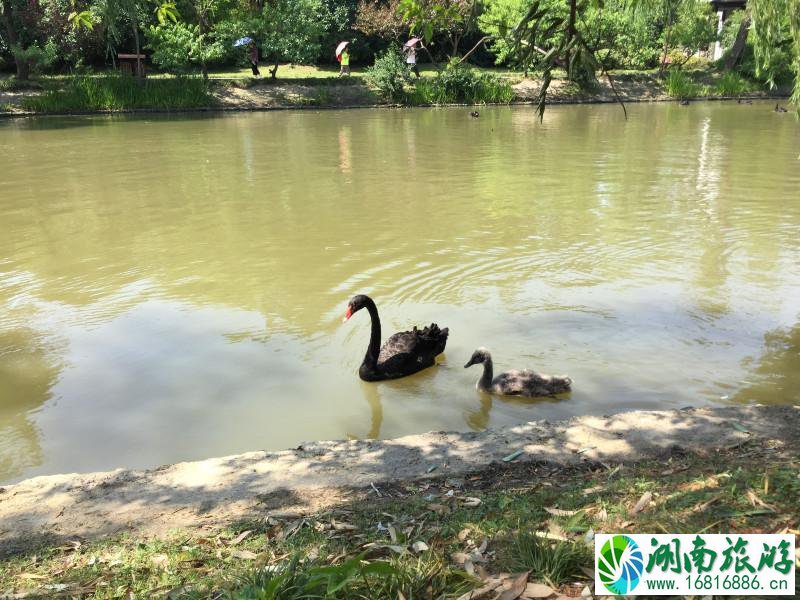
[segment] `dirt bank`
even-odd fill
[[[126,531],[144,535],[163,535],[172,529],[222,525],[239,519],[254,518],[269,511],[320,510],[346,499],[354,489],[392,482],[484,472],[493,464],[520,451],[517,462],[545,462],[566,466],[587,462],[628,463],[661,457],[679,451],[705,453],[734,446],[753,438],[776,439],[795,449],[800,443],[800,407],[765,407],[761,406],[657,412],[631,412],[605,417],[582,417],[555,423],[538,421],[507,428],[476,433],[430,433],[391,440],[313,442],[282,452],[258,452],[173,465],[145,471],[119,469],[111,472],[38,477],[0,489],[0,556],[40,543],[79,538],[90,539]]]

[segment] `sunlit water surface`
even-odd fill
[[[800,384],[800,126],[791,115],[774,114],[770,104],[697,103],[690,105],[632,105],[627,123],[617,106],[553,107],[540,125],[530,107],[482,109],[478,120],[468,118],[466,109],[281,112],[202,118],[53,118],[0,121],[0,482],[59,472],[147,466],[258,449],[282,449],[310,439],[390,437],[431,430],[474,430],[543,418],[732,403],[799,403]],[[376,298],[387,333],[434,320],[452,331],[441,366],[400,381],[366,385],[355,375],[370,334],[366,312],[340,323],[349,296],[362,291]],[[492,349],[497,368],[529,368],[572,375],[575,391],[557,400],[530,401],[484,397],[473,388],[480,371],[461,367],[480,344]]]

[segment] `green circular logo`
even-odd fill
[[[615,535],[603,544],[597,559],[597,567],[599,578],[609,592],[616,594],[629,594],[638,584],[644,568],[643,554],[637,543],[629,537],[624,535]]]

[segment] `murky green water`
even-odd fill
[[[701,104],[630,106],[626,123],[618,106],[552,107],[540,126],[530,108],[481,110],[480,120],[469,119],[466,110],[280,112],[207,118],[67,118],[0,122],[0,482],[46,473],[147,466],[251,450],[286,448],[308,439],[399,435],[438,429],[478,429],[534,419],[735,402],[798,403],[800,395],[800,126],[791,115],[776,115],[769,105]],[[434,320],[452,331],[442,366],[401,381],[364,384],[355,375],[369,337],[368,316],[361,312],[343,326],[340,317],[351,294],[371,293],[379,305],[386,333]],[[524,401],[483,397],[473,388],[479,370],[461,368],[475,346],[490,346],[498,368],[530,368],[572,375],[575,391],[558,401]]]

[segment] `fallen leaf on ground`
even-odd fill
[[[504,462],[510,462],[514,460],[523,454],[524,450],[518,450],[502,458],[503,463]]]
[[[708,500],[704,502],[700,503],[696,505],[691,509],[691,513],[696,513],[703,512],[713,504],[720,500],[722,496],[721,494],[717,494]]]
[[[636,504],[631,510],[631,514],[636,514],[643,511],[650,505],[652,498],[652,492],[645,492]]]
[[[529,572],[526,572],[512,577],[514,578],[508,583],[508,587],[498,598],[498,600],[516,600],[526,591]]]
[[[462,497],[463,506],[468,507],[476,507],[480,505],[482,501],[478,498],[472,497]]]
[[[397,534],[395,529],[393,525],[389,525],[387,529],[388,529],[388,533],[392,542],[397,544]]]
[[[458,552],[451,554],[451,559],[455,565],[463,565],[466,561],[470,559],[470,555],[463,552]]]
[[[22,579],[36,580],[47,579],[47,577],[46,576],[30,573],[23,573],[18,577]]]
[[[592,487],[584,489],[583,492],[584,495],[588,495],[602,491],[603,491],[604,487],[602,486],[594,486],[596,487]]]
[[[231,552],[231,557],[246,560],[254,560],[258,558],[257,554],[251,551],[247,550],[236,550]]]
[[[354,525],[348,523],[342,522],[338,522],[331,518],[331,524],[334,530],[339,531],[351,531],[359,529]]]
[[[547,598],[555,593],[555,590],[546,585],[539,583],[528,583],[521,597],[527,599],[536,599]]]
[[[458,598],[457,600],[483,600],[493,596],[494,591],[501,585],[501,581],[498,579],[492,579],[487,582],[487,584],[477,589],[467,592]]]
[[[238,535],[238,536],[229,542],[229,545],[236,545],[240,543],[241,542],[252,533],[252,530],[246,530]]]
[[[574,510],[569,510],[559,509],[555,507],[545,507],[544,510],[548,513],[555,516],[573,516],[580,511]]]
[[[449,514],[451,511],[449,506],[441,504],[432,503],[427,505],[428,509],[436,513],[437,515],[442,516]]]
[[[775,508],[765,502],[752,490],[746,490],[746,496],[753,506],[759,506],[771,510],[775,511]]]
[[[468,528],[464,528],[459,532],[458,537],[457,535],[459,541],[465,541],[469,535],[470,531],[470,529]]]
[[[415,552],[420,553],[429,550],[429,549],[428,545],[424,542],[422,541],[418,541],[413,543],[412,548]]]

